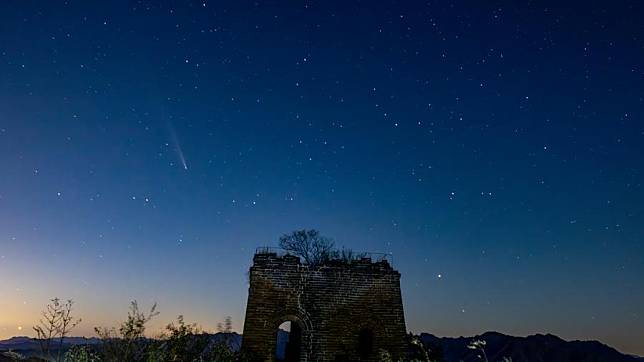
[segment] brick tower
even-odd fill
[[[310,361],[377,361],[380,354],[386,351],[395,360],[404,359],[406,351],[405,337],[406,333],[400,286],[400,273],[393,269],[385,258],[375,262],[371,257],[350,261],[333,260],[317,266],[302,264],[297,256],[284,255],[272,250],[258,250],[254,256],[253,265],[250,269],[250,283],[241,350],[259,361],[276,361],[275,352],[278,326],[285,321],[292,322],[288,350],[293,351],[285,360]]]

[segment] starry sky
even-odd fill
[[[82,323],[75,333],[90,335],[96,325],[113,325],[125,315],[130,299],[146,307],[159,303],[158,328],[179,314],[211,331],[228,314],[241,331],[247,294],[247,271],[257,246],[276,245],[280,234],[299,228],[314,228],[352,249],[392,253],[394,266],[402,273],[402,289],[408,330],[447,336],[471,335],[491,330],[518,335],[553,333],[567,339],[596,339],[629,353],[644,354],[644,119],[644,31],[640,17],[644,10],[639,1],[588,2],[534,1],[208,1],[203,2],[111,1],[9,1],[2,4],[0,22],[0,338],[30,333],[40,310],[50,297],[73,298]]]

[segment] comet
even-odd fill
[[[188,170],[188,166],[183,152],[176,132],[170,121],[168,121],[168,127],[170,134],[171,140],[174,148],[180,161],[182,166],[183,166],[184,170]]]

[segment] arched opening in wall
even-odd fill
[[[372,330],[365,328],[360,330],[358,341],[358,352],[361,359],[366,359],[370,357],[373,353],[374,341],[374,334]]]
[[[278,327],[276,344],[275,349],[275,361],[288,362],[300,361],[300,357],[302,337],[302,330],[298,323],[289,321],[285,321]]]

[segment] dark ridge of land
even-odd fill
[[[478,362],[477,352],[466,347],[472,340],[481,340],[486,342],[485,351],[489,361],[502,361],[504,357],[511,358],[512,362],[644,362],[644,357],[635,356],[624,354],[611,347],[596,341],[566,341],[552,334],[538,334],[525,337],[515,337],[496,332],[487,332],[481,335],[470,337],[439,337],[426,333],[420,333],[419,338],[431,353],[432,357],[445,362]],[[3,353],[10,351],[16,352],[27,358],[38,354],[40,346],[37,339],[29,337],[13,337],[9,339],[0,341],[0,362],[14,361]],[[99,338],[71,337],[65,339],[64,350],[74,345],[95,345],[101,342]],[[232,333],[226,336],[220,332],[210,336],[215,340],[228,338],[235,350],[241,343],[242,336],[236,333]],[[279,340],[284,341],[286,336],[280,336]],[[277,346],[278,352],[284,347]]]

